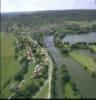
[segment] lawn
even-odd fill
[[[49,83],[47,82],[44,87],[40,87],[42,88],[42,90],[38,92],[36,96],[33,98],[48,98],[49,87]]]
[[[92,72],[95,72],[96,70],[96,64],[94,60],[95,59],[93,59],[90,57],[83,55],[80,54],[76,52],[72,52],[71,51],[70,56],[73,58],[85,67]]]
[[[20,67],[18,63],[15,61],[14,56],[14,52],[13,41],[14,37],[10,34],[6,34],[0,33],[1,37],[0,35],[1,39],[1,44],[0,42],[1,46],[1,59],[0,57],[1,61],[1,69],[0,67],[1,71],[1,91],[2,89],[1,97],[5,98],[9,96],[10,95],[10,91],[9,90],[10,86],[12,83],[13,79],[11,78],[13,78],[15,73],[17,72]],[[9,80],[10,80],[6,87],[4,89],[4,84]]]
[[[31,63],[33,64],[30,64],[27,74],[25,74],[24,79],[25,81],[21,88],[21,90],[27,89],[26,88],[27,86],[31,84],[32,80],[33,71],[34,71],[35,64]]]
[[[26,74],[25,75],[24,79],[27,80],[28,78],[32,78],[33,73],[35,65],[33,62],[29,65],[28,73]]]

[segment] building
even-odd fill
[[[42,75],[43,71],[44,68],[42,63],[37,65],[36,66],[34,70],[34,77],[37,77]]]

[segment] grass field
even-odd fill
[[[93,49],[95,53],[96,51],[96,45],[92,45],[92,49]]]
[[[30,64],[28,71],[28,72],[29,73],[25,74],[24,79],[25,81],[21,88],[21,90],[27,89],[26,88],[27,86],[31,84],[32,80],[32,77],[35,65],[34,64]]]
[[[48,98],[49,86],[48,82],[43,88],[40,92],[39,90],[39,93],[34,97],[37,98],[42,98],[40,99],[44,98]]]
[[[73,92],[72,88],[68,82],[65,87],[65,92],[64,96],[68,98],[80,98],[80,97],[79,93],[78,95],[74,95],[74,90]]]
[[[15,73],[17,72],[20,67],[18,63],[17,63],[14,58],[14,54],[13,39],[14,39],[12,35],[10,34],[6,34],[0,33],[1,39],[1,44],[0,42],[1,46],[1,59],[0,57],[1,61],[1,88],[2,94],[1,92],[1,97],[5,97],[5,98],[9,96],[10,94],[10,93],[9,89],[13,81],[13,79],[11,78],[13,78]],[[4,84],[9,80],[11,80],[7,85],[4,89]]]
[[[76,52],[71,52],[70,54],[72,58],[73,58],[85,67],[92,72],[95,72],[96,70],[96,64],[94,60],[95,59],[93,59],[90,57],[82,55]]]

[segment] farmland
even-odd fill
[[[1,88],[4,89],[5,93],[2,92],[1,95],[6,96],[4,97],[9,96],[7,95],[11,93],[9,92],[8,91],[8,87],[9,89],[13,81],[13,79],[12,79],[15,74],[19,69],[19,65],[14,59],[14,48],[13,43],[14,37],[12,35],[2,34],[1,35],[1,58],[2,56],[1,63]],[[9,85],[4,87],[4,84],[5,84],[7,85]],[[9,84],[6,84],[7,82],[8,82],[8,83]],[[8,81],[9,80],[11,80],[9,82]]]

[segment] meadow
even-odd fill
[[[80,54],[76,52],[72,52],[71,51],[70,56],[80,63],[81,65],[82,63],[82,66],[86,67],[89,71],[94,72],[96,71],[96,64],[93,58],[83,55]]]
[[[9,96],[11,93],[9,90],[9,89],[11,86],[13,82],[13,78],[15,74],[16,74],[20,67],[20,65],[15,61],[14,54],[14,47],[13,42],[14,38],[12,34],[5,34],[1,33],[1,59],[2,57],[1,62],[1,87],[2,93],[1,91],[1,96],[4,96],[5,98]]]

